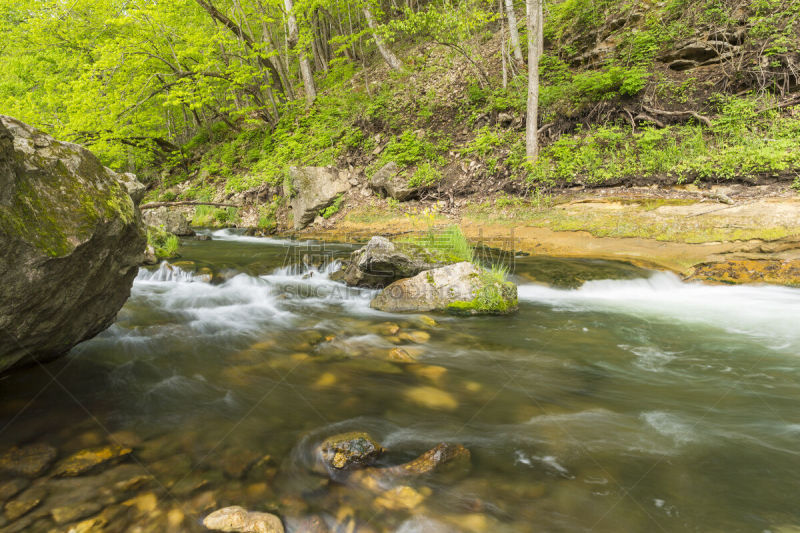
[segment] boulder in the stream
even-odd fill
[[[273,514],[261,512],[249,511],[239,506],[230,506],[215,511],[205,517],[202,524],[207,528],[211,530],[227,532],[250,533],[284,533],[284,528],[280,518]]]
[[[350,432],[331,436],[325,439],[317,448],[317,457],[328,470],[340,471],[373,464],[384,450],[374,439],[364,432]]]
[[[129,175],[120,175],[102,165],[92,153],[77,145],[61,142],[13,118],[0,115],[0,250],[0,278],[4,282],[0,304],[0,372],[14,366],[49,360],[65,353],[76,344],[97,334],[112,324],[118,311],[127,299],[145,248],[145,234],[138,209],[132,195],[141,198],[141,186]]]
[[[407,177],[402,174],[401,169],[397,163],[393,162],[389,162],[377,171],[371,178],[369,182],[370,188],[377,193],[387,196],[399,201],[405,201],[411,199],[419,193],[420,187],[411,186]]]
[[[292,212],[295,231],[305,228],[319,215],[320,211],[332,205],[336,199],[351,187],[349,180],[350,176],[348,171],[340,170],[333,167],[290,167],[288,178],[284,184],[284,194],[287,198],[291,198],[290,205]]]
[[[355,251],[351,255],[349,263],[340,271],[333,274],[332,279],[336,280],[340,279],[350,286],[377,288],[382,288],[397,280],[414,276],[420,272],[440,266],[426,257],[422,250],[410,245],[402,247],[381,236],[373,236],[365,246]]]
[[[195,231],[191,227],[189,221],[183,212],[163,206],[156,208],[142,210],[142,216],[143,220],[146,225],[162,229],[167,232],[179,236],[191,236],[195,235]]]
[[[415,312],[446,311],[458,314],[472,315],[477,314],[507,314],[517,310],[517,286],[512,282],[499,279],[488,271],[468,262],[460,262],[420,273],[413,277],[396,281],[381,291],[370,304],[373,309],[389,312]]]

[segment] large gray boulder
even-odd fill
[[[189,222],[185,215],[180,211],[163,206],[152,209],[144,209],[142,215],[144,223],[148,226],[159,227],[170,233],[179,236],[190,236],[195,235],[195,231],[191,227]]]
[[[288,180],[284,184],[284,195],[291,198],[290,206],[292,210],[295,231],[305,228],[319,215],[320,211],[333,204],[337,197],[347,191],[351,186],[349,182],[349,172],[339,170],[333,167],[290,167]]]
[[[422,252],[411,245],[402,247],[381,236],[373,236],[365,246],[351,253],[350,262],[339,272],[334,273],[333,279],[342,281],[351,286],[374,288],[382,288],[400,279],[411,277],[424,270],[428,270],[441,265],[426,258]]]
[[[458,263],[422,272],[411,278],[403,279],[391,284],[382,291],[371,301],[370,306],[375,309],[388,312],[417,312],[446,311],[458,314],[506,314],[517,310],[517,289],[514,283],[496,279],[486,271],[469,262]]]
[[[91,152],[77,145],[61,142],[15,119],[0,115],[0,233],[2,296],[0,300],[0,372],[17,365],[49,360],[67,352],[72,346],[101,332],[113,323],[117,312],[126,301],[145,248],[145,234],[138,209],[130,194],[139,195],[141,188],[130,176],[122,176],[103,166]]]
[[[407,178],[401,174],[401,170],[398,164],[394,162],[389,162],[376,172],[371,178],[369,182],[370,188],[377,193],[393,198],[399,201],[404,201],[414,198],[419,192],[420,187],[415,187],[409,186]]]

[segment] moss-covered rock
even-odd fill
[[[463,262],[422,272],[413,277],[400,280],[388,286],[375,297],[370,304],[372,308],[388,312],[415,312],[446,311],[458,314],[470,315],[477,314],[507,314],[517,310],[517,289],[515,283],[504,280],[504,276],[499,276],[468,262]]]
[[[0,277],[3,281],[3,297],[0,301],[0,372],[17,365],[51,359],[66,352],[74,345],[97,334],[108,327],[127,298],[145,247],[145,236],[139,211],[132,196],[141,198],[142,186],[130,175],[120,175],[103,166],[91,152],[77,145],[61,142],[10,117],[0,116],[0,244],[4,252],[0,260]]]

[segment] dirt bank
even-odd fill
[[[729,283],[771,283],[800,286],[800,198],[790,189],[778,187],[732,187],[701,190],[689,186],[677,188],[614,189],[570,192],[556,198],[525,200],[507,197],[488,198],[455,204],[418,202],[396,205],[373,197],[302,232],[302,236],[340,240],[362,240],[374,234],[391,235],[423,232],[432,227],[458,223],[471,240],[495,247],[533,254],[622,260],[644,266],[673,271],[689,279]]]

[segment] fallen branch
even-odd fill
[[[664,116],[685,117],[689,116],[693,117],[711,129],[712,123],[710,119],[694,111],[689,110],[685,111],[670,111],[660,110],[646,106],[642,106],[644,110],[652,114]]]
[[[209,202],[189,201],[173,201],[171,202],[152,202],[140,206],[140,209],[149,209],[161,207],[189,206],[206,205],[218,207],[234,207],[238,208],[243,206],[235,204]]]

